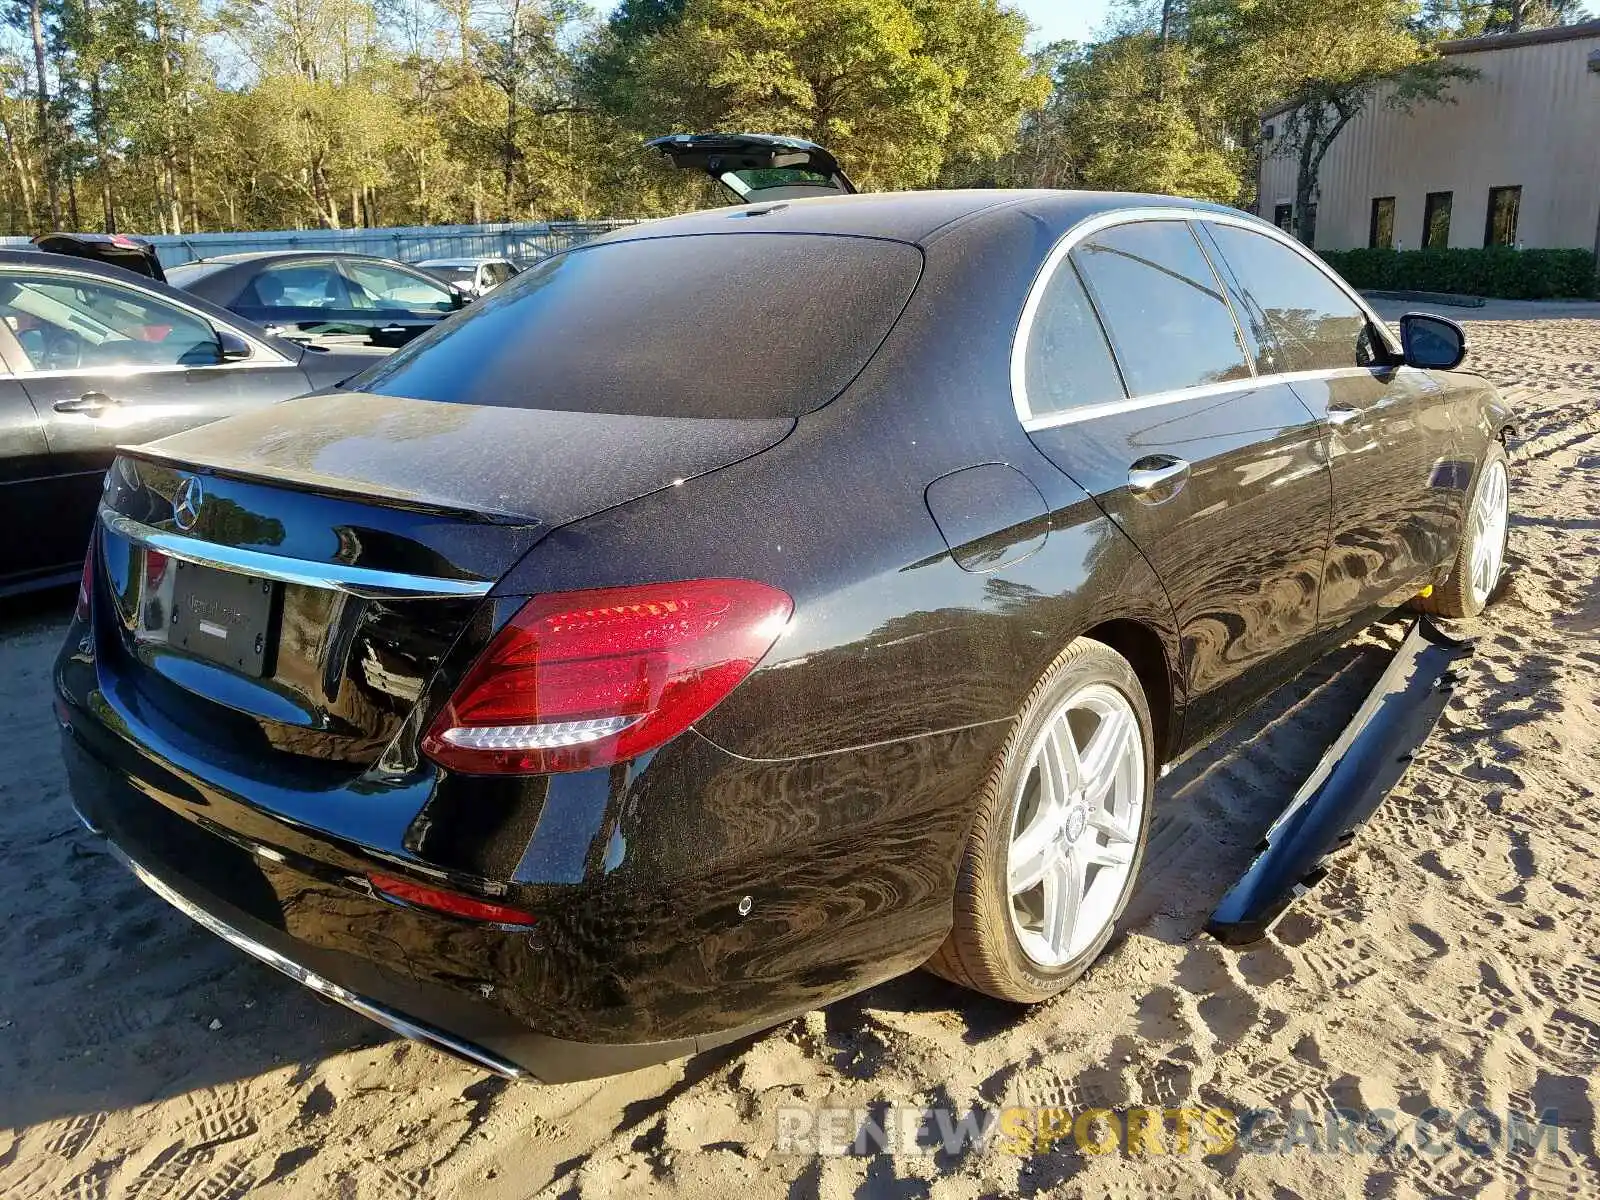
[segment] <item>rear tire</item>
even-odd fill
[[[1029,694],[981,792],[956,886],[952,930],[926,968],[949,981],[1005,1000],[1032,1004],[1057,994],[1083,974],[1108,942],[1131,894],[1148,837],[1156,771],[1151,718],[1145,694],[1128,662],[1102,643],[1080,637],[1053,662]]]
[[[1509,476],[1505,448],[1497,441],[1491,443],[1479,468],[1465,512],[1462,537],[1449,576],[1428,595],[1415,598],[1410,605],[1417,611],[1448,618],[1465,618],[1479,615],[1494,595],[1503,573],[1509,526]]]

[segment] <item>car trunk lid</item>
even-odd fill
[[[302,769],[367,767],[396,739],[452,645],[464,635],[486,640],[492,616],[482,601],[497,581],[550,530],[759,452],[785,436],[794,421],[660,418],[472,406],[342,392],[303,398],[124,452],[111,474],[101,511],[102,558],[117,620],[109,663],[174,725],[203,731],[216,753],[261,767],[291,755]]]

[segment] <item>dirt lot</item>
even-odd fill
[[[48,672],[70,596],[9,609],[0,624],[0,1195],[222,1200],[253,1192],[265,1197],[607,1196],[624,1194],[963,1197],[1000,1192],[1188,1196],[1596,1195],[1600,1185],[1594,1122],[1600,1099],[1600,844],[1594,823],[1600,746],[1600,318],[1570,307],[1551,319],[1471,321],[1476,366],[1505,387],[1522,410],[1508,587],[1487,618],[1460,630],[1480,638],[1472,672],[1410,772],[1325,881],[1258,948],[1234,953],[1198,934],[1205,916],[1265,826],[1356,707],[1403,627],[1379,627],[1267,700],[1238,730],[1163,781],[1162,817],[1128,934],[1070,994],[1025,1014],[976,1001],[929,977],[908,977],[713,1054],[607,1081],[551,1088],[508,1085],[385,1032],[311,995],[208,935],[143,891],[70,816],[48,703]],[[773,1139],[780,1105],[1004,1107],[1210,1104],[1235,1109],[1392,1108],[1406,1145],[1428,1107],[1559,1113],[1558,1147],[1479,1155],[1451,1143],[1439,1153],[1329,1151],[1325,1142],[1280,1153],[1097,1155],[1065,1150],[1026,1161],[995,1147],[958,1154],[810,1158],[778,1152]]]

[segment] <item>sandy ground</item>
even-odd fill
[[[142,890],[70,816],[47,698],[48,666],[63,627],[61,596],[5,613],[0,633],[0,1195],[222,1200],[243,1195],[352,1198],[602,1196],[655,1192],[721,1200],[737,1195],[941,1197],[1011,1194],[1330,1196],[1595,1195],[1600,1189],[1594,1118],[1600,1095],[1600,841],[1595,824],[1600,735],[1600,319],[1573,307],[1554,319],[1469,321],[1479,368],[1509,390],[1525,415],[1516,473],[1509,585],[1486,619],[1463,626],[1481,641],[1470,676],[1406,777],[1325,880],[1254,950],[1232,952],[1198,931],[1262,830],[1354,710],[1403,629],[1398,622],[1375,629],[1267,700],[1229,737],[1181,766],[1161,785],[1161,820],[1126,934],[1067,996],[1024,1013],[974,999],[928,976],[910,976],[721,1051],[612,1080],[551,1088],[506,1084],[385,1032],[309,994],[201,931]],[[1187,1153],[1087,1155],[1072,1147],[1025,1161],[996,1144],[964,1153],[816,1158],[780,1152],[774,1143],[779,1108],[826,1103],[872,1109],[942,1104],[992,1114],[1003,1106],[1211,1105],[1236,1110],[1393,1109],[1402,1137],[1389,1153],[1297,1147],[1282,1153]],[[1439,1155],[1403,1151],[1430,1105],[1459,1111],[1475,1104],[1502,1113],[1559,1110],[1558,1148],[1476,1155],[1454,1144]]]

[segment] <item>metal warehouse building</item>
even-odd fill
[[[1322,249],[1504,246],[1600,249],[1600,20],[1583,24],[1442,43],[1439,52],[1479,75],[1452,84],[1449,102],[1420,105],[1407,114],[1387,107],[1382,92],[1338,135],[1321,168],[1314,217],[1316,246]],[[1259,182],[1259,213],[1287,229],[1292,219],[1297,165],[1290,154],[1273,152],[1274,141],[1282,146],[1285,106],[1262,115],[1264,146]]]

